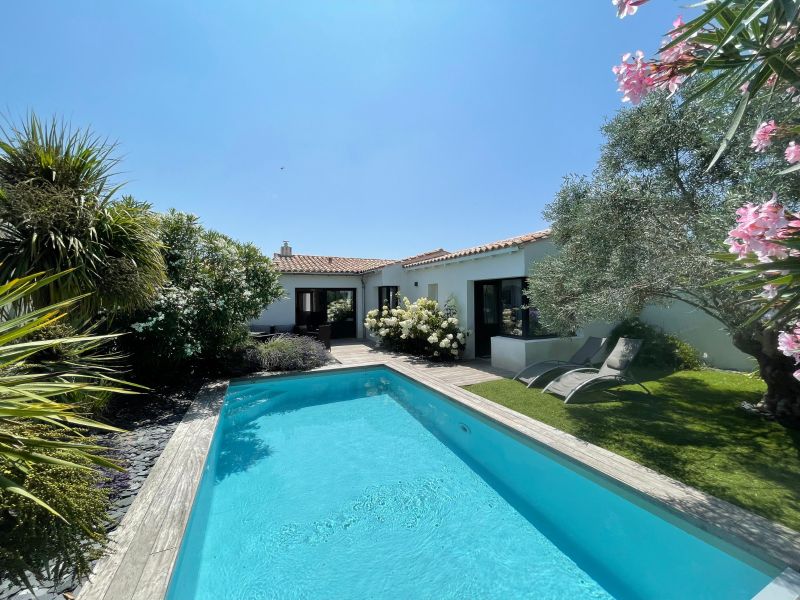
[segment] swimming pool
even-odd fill
[[[230,385],[169,588],[169,600],[243,598],[751,598],[777,575],[780,569],[706,533],[537,444],[516,435],[434,391],[391,370],[376,368],[261,379]]]

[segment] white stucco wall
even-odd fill
[[[584,336],[548,338],[529,340],[499,336],[491,338],[491,362],[492,366],[507,370],[516,373],[522,370],[525,366],[547,360],[568,360],[585,342]]]
[[[357,336],[363,337],[364,294],[362,289],[361,276],[355,275],[327,275],[305,274],[281,274],[280,282],[284,289],[284,298],[271,304],[253,323],[260,326],[268,326],[275,325],[282,326],[295,325],[295,288],[356,288],[356,312]]]
[[[363,275],[325,275],[291,274],[280,276],[287,297],[269,306],[255,323],[262,325],[293,325],[295,317],[295,288],[339,287],[356,289],[357,335],[363,338],[366,334],[363,327],[365,312],[378,306],[378,287],[383,286],[398,286],[400,294],[414,300],[426,295],[429,284],[437,284],[439,302],[443,305],[452,294],[458,304],[461,326],[474,332],[474,281],[527,276],[533,262],[558,250],[550,240],[542,240],[524,246],[405,268],[397,263]],[[675,302],[669,306],[648,306],[641,315],[642,320],[676,335],[696,347],[709,365],[720,368],[752,371],[755,365],[751,359],[734,348],[728,335],[717,322],[700,311],[682,302]],[[530,362],[538,357],[559,358],[562,351],[570,353],[574,342],[565,345],[553,342],[541,344],[539,340],[525,341],[499,337],[492,345],[493,358],[506,364],[511,371],[524,360]],[[582,328],[578,335],[607,336],[614,325],[610,323],[597,322]],[[474,336],[469,336],[465,355],[468,359],[474,356]]]
[[[459,320],[462,327],[474,332],[475,328],[474,307],[474,281],[525,276],[526,272],[525,252],[517,248],[513,248],[456,259],[442,261],[423,266],[406,268],[406,287],[400,290],[413,301],[426,295],[429,284],[438,284],[439,304],[444,304],[451,295],[455,298],[459,311]],[[474,356],[474,335],[467,338],[465,356],[469,358]]]
[[[378,307],[378,301],[379,295],[378,288],[382,286],[397,286],[401,295],[406,293],[405,288],[406,279],[401,264],[391,264],[379,270],[364,274],[366,306],[366,310],[370,310]]]
[[[640,317],[642,321],[658,327],[686,341],[699,351],[705,362],[717,368],[734,370],[751,371],[757,367],[755,360],[734,347],[730,336],[720,323],[705,313],[683,302],[675,301],[670,306],[652,305],[645,308]]]

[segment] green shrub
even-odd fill
[[[689,344],[673,335],[666,333],[660,329],[644,323],[638,319],[627,319],[616,326],[610,335],[609,348],[613,346],[620,337],[642,339],[644,343],[635,361],[636,365],[677,370],[698,370],[704,366],[697,350]]]
[[[41,506],[18,494],[0,490],[0,580],[10,581],[17,585],[25,585],[26,571],[39,579],[57,582],[65,578],[86,576],[90,572],[91,562],[100,557],[107,542],[105,531],[108,525],[109,489],[105,484],[105,477],[93,469],[81,469],[45,464],[34,464],[21,483],[32,493],[60,513],[66,521],[58,518]],[[4,431],[16,435],[55,441],[75,441],[72,437],[48,426],[19,423],[5,426]],[[92,464],[83,457],[70,450],[42,448],[39,453],[85,466]],[[7,477],[17,475],[0,462],[0,474]],[[83,438],[89,444],[91,439]]]
[[[322,343],[312,337],[284,334],[276,337],[265,343],[259,343],[250,350],[248,364],[258,364],[259,370],[272,371],[285,371],[306,370],[322,366],[330,360],[330,355]]]
[[[240,243],[217,232],[204,229],[195,216],[173,211],[161,217],[160,233],[169,282],[161,291],[152,308],[138,313],[129,326],[133,333],[126,337],[140,379],[155,380],[160,375],[173,378],[176,371],[187,372],[199,365],[216,370],[231,362],[232,355],[247,344],[249,322],[260,315],[263,309],[282,294],[277,274],[270,260],[253,245]]]

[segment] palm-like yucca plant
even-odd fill
[[[158,219],[149,206],[130,197],[114,198],[120,187],[111,187],[109,181],[118,162],[113,153],[115,146],[88,131],[74,130],[68,125],[55,119],[43,125],[34,114],[24,124],[0,130],[6,139],[0,142],[0,254],[4,263],[0,266],[0,281],[21,277],[33,272],[69,272],[30,295],[32,306],[41,307],[89,292],[71,311],[80,320],[94,317],[101,308],[109,314],[134,311],[148,306],[166,280],[165,267],[158,235]]]
[[[44,123],[32,112],[25,121],[19,124],[9,122],[0,132],[4,140],[0,140],[0,179],[10,186],[32,181],[40,185],[47,183],[56,183],[81,195],[110,198],[118,188],[107,189],[110,178],[114,176],[119,161],[114,155],[116,145],[88,130],[73,129],[66,123],[55,118]]]
[[[67,272],[64,276],[29,295],[33,306],[40,307],[65,299],[84,295],[72,313],[81,320],[94,317],[101,308],[108,313],[128,312],[147,307],[165,282],[165,268],[158,233],[158,219],[147,204],[126,197],[117,201],[99,202],[90,198],[76,197],[69,191],[50,189],[44,190],[24,183],[0,192],[0,256],[4,257],[0,270],[0,280],[7,280],[35,272]]]
[[[81,298],[68,299],[53,305],[24,312],[15,310],[32,294],[58,280],[61,274],[44,277],[39,273],[0,284],[0,309],[5,317],[0,323],[0,462],[4,472],[18,475],[9,477],[0,473],[0,489],[21,495],[61,517],[53,508],[26,489],[22,482],[34,464],[51,464],[86,470],[91,467],[47,454],[41,450],[64,450],[66,454],[81,458],[80,462],[115,468],[114,464],[102,455],[103,447],[82,442],[80,430],[86,428],[112,430],[116,429],[86,417],[70,402],[76,394],[110,393],[135,394],[133,387],[114,378],[114,369],[100,357],[84,359],[84,353],[92,354],[113,335],[98,336],[90,335],[31,341],[32,334],[59,321]],[[17,434],[14,425],[20,422],[39,422],[71,435],[69,440],[50,440]],[[40,364],[36,359],[56,345],[75,350],[60,366]]]

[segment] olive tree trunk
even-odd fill
[[[777,346],[778,332],[771,329],[739,331],[733,335],[734,345],[742,351],[754,357],[758,363],[760,375],[767,387],[758,408],[762,411],[773,416],[783,424],[794,427],[800,427],[800,382],[792,375],[800,366],[796,364],[793,359],[782,354]]]

